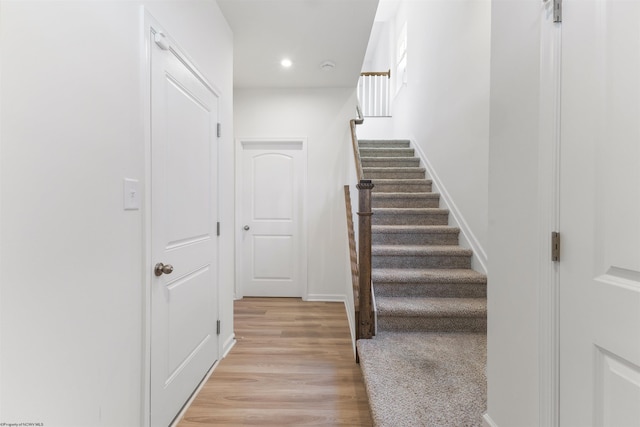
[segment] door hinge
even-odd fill
[[[221,135],[221,123],[217,123],[217,137],[221,137],[222,133]]]
[[[562,0],[553,0],[553,12],[554,22],[562,22]]]
[[[558,232],[552,232],[551,240],[552,244],[551,251],[551,260],[555,262],[561,261],[560,260],[560,233]]]
[[[220,335],[221,331],[221,322],[222,321],[218,320],[217,319],[216,330],[217,335]]]
[[[220,231],[221,225],[220,227],[220,222],[217,222],[217,236],[220,236]]]

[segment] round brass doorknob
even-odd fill
[[[156,276],[160,276],[163,274],[171,274],[173,271],[173,266],[169,264],[157,263],[155,266],[154,271]]]
[[[250,226],[246,225],[242,228],[246,231],[250,230]]]

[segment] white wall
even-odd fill
[[[386,71],[391,68],[392,48],[391,50],[392,40],[392,21],[376,21],[373,24],[365,58],[361,71]]]
[[[232,35],[214,1],[38,2],[30,1],[2,2],[0,20],[1,67],[0,118],[0,236],[0,318],[0,422],[41,422],[48,426],[140,426],[145,418],[144,403],[145,315],[143,211],[122,210],[122,178],[138,178],[144,188],[145,162],[144,93],[143,4],[188,53],[204,75],[222,91],[221,119],[228,129],[232,129]],[[222,244],[230,249],[221,251],[223,342],[232,337],[233,229],[233,190],[221,190]],[[221,182],[233,182],[231,132],[221,141]]]
[[[354,89],[335,88],[323,89],[236,89],[234,99],[235,131],[236,138],[308,137],[307,201],[308,237],[308,299],[343,300],[351,288],[350,279],[346,275],[348,258],[344,256],[347,240],[343,185],[349,183],[347,174],[351,148],[349,122],[355,115],[356,98]]]
[[[412,139],[422,150],[442,183],[441,192],[447,192],[457,207],[462,220],[467,223],[469,240],[475,241],[481,262],[485,262],[488,243],[488,162],[489,140],[489,84],[491,3],[487,0],[435,1],[401,1],[390,27],[393,38],[389,61],[394,83],[396,79],[395,60],[396,41],[406,21],[407,27],[407,84],[401,87],[392,104],[393,119],[368,118],[358,133],[359,138],[379,138],[392,137]]]
[[[540,58],[540,20],[542,4],[534,0],[514,0],[510,1],[494,1],[492,7],[491,76],[491,116],[489,166],[489,250],[490,256],[488,290],[488,416],[496,426],[540,426],[539,409],[539,373],[538,351],[539,302],[537,273],[539,268],[538,195],[538,150],[539,128]]]

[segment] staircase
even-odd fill
[[[459,228],[449,226],[449,210],[440,208],[439,193],[432,193],[432,185],[408,141],[360,140],[359,147],[365,178],[373,180],[374,186],[372,197],[373,214],[372,237],[372,277],[377,310],[377,331],[399,331],[486,332],[486,276],[471,269],[472,251],[458,245]]]
[[[484,374],[486,354],[486,276],[471,268],[472,251],[458,245],[460,229],[449,225],[449,211],[440,207],[440,195],[432,191],[432,184],[409,142],[404,140],[359,140],[359,150],[365,179],[371,179],[374,184],[372,196],[373,217],[372,228],[372,278],[377,314],[377,326],[375,339],[358,341],[358,350],[369,396],[375,426],[430,425],[482,425],[481,416],[486,404],[486,380]],[[418,369],[416,364],[422,363],[426,369]],[[407,405],[412,399],[417,400],[415,405]],[[453,386],[459,380],[459,389]],[[404,347],[404,354],[398,353]]]

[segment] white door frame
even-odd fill
[[[302,202],[302,214],[300,232],[301,245],[305,250],[308,255],[307,236],[308,231],[307,196],[307,137],[286,137],[284,138],[236,138],[235,169],[235,212],[236,216],[235,225],[235,233],[236,251],[235,255],[236,263],[236,280],[234,294],[234,299],[242,299],[244,295],[244,290],[242,289],[243,271],[242,244],[243,204],[242,205],[243,161],[243,146],[248,143],[253,145],[263,143],[266,145],[280,144],[285,145],[301,145],[302,149],[303,165]],[[307,258],[305,257],[303,264],[300,268],[300,274],[304,279],[305,284],[301,292],[303,301],[308,299],[308,293]]]
[[[540,44],[540,88],[539,117],[538,172],[538,189],[539,264],[538,276],[539,290],[539,412],[541,425],[557,427],[559,423],[559,389],[560,383],[559,370],[560,330],[559,319],[560,300],[559,291],[559,263],[551,261],[551,231],[559,231],[560,185],[559,175],[560,171],[561,115],[561,71],[562,23],[554,22],[553,9],[555,3],[551,0],[545,0],[541,13]]]
[[[142,379],[142,394],[141,398],[142,412],[141,422],[143,426],[152,427],[150,414],[151,408],[150,397],[151,393],[151,286],[153,277],[151,273],[152,269],[151,238],[151,122],[151,65],[150,47],[154,42],[152,34],[163,33],[170,44],[170,48],[217,97],[220,103],[221,92],[216,86],[212,84],[199,72],[198,68],[176,41],[168,34],[154,17],[145,8],[141,7],[142,20],[141,51],[141,62],[140,71],[142,86],[142,105],[144,120],[144,176],[142,205],[144,210],[142,217],[143,224],[142,249],[143,256],[141,268],[143,326],[142,334],[143,344]],[[218,267],[217,276],[217,290],[218,314],[221,310],[220,303],[220,270]],[[222,343],[218,342],[218,360],[222,354]],[[203,384],[216,366],[214,365],[204,378]],[[217,156],[218,162],[216,169],[219,175],[219,156]],[[217,254],[219,265],[219,240],[217,240],[218,249]],[[218,189],[217,193],[219,198],[220,179],[218,179]],[[215,213],[219,217],[219,202]],[[187,402],[185,407],[191,403],[193,397]]]

